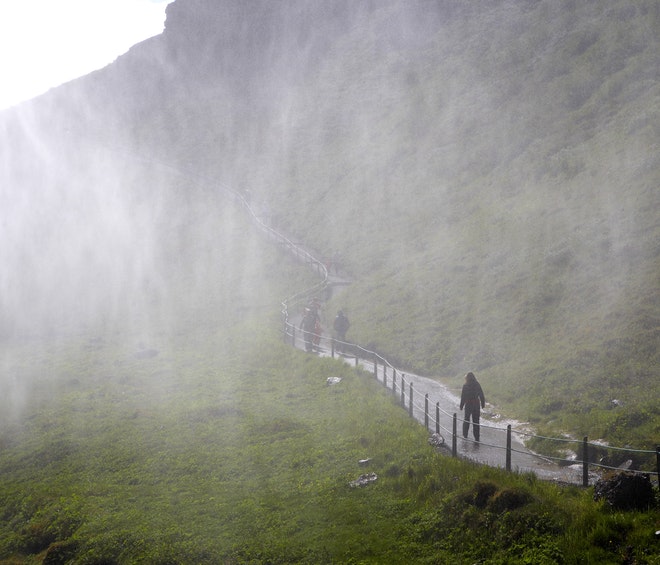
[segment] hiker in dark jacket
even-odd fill
[[[470,423],[472,419],[473,427],[473,433],[475,441],[480,442],[480,409],[485,407],[485,397],[481,386],[472,372],[468,372],[465,378],[465,383],[462,388],[460,405],[460,409],[465,408],[463,427],[463,436],[467,439]]]
[[[333,328],[335,332],[335,338],[339,352],[343,352],[344,350],[345,343],[346,337],[346,333],[350,327],[350,323],[348,319],[345,315],[342,310],[339,310],[336,316],[333,324]]]

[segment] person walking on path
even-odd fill
[[[481,386],[472,372],[468,372],[465,378],[465,383],[462,388],[460,404],[460,409],[465,408],[463,427],[463,436],[467,439],[471,420],[473,424],[473,435],[476,442],[480,442],[480,409],[485,407],[485,397]]]
[[[312,307],[306,307],[305,312],[301,321],[300,326],[304,333],[305,348],[307,352],[311,352],[314,347],[314,343],[320,323],[320,319],[317,311],[318,310]]]
[[[350,322],[342,310],[339,310],[336,316],[333,324],[333,328],[335,332],[335,339],[338,346],[338,350],[343,353],[345,348],[346,334],[350,326]]]

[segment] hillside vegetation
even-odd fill
[[[353,323],[348,337],[376,349],[399,365],[459,386],[464,372],[476,371],[489,399],[506,415],[530,420],[540,431],[566,432],[649,449],[660,436],[658,399],[660,114],[659,51],[660,7],[656,1],[484,0],[177,0],[169,6],[165,33],[136,46],[108,67],[0,114],[0,462],[0,562],[10,564],[335,563],[658,564],[657,504],[630,512],[594,500],[594,490],[542,482],[535,477],[474,466],[429,447],[426,433],[371,376],[338,361],[307,355],[281,343],[280,300],[316,282],[312,274],[256,234],[221,185],[243,192],[263,218],[327,256],[338,250],[352,283],[327,308],[344,307]],[[370,471],[379,478],[362,489],[349,482]]]
[[[509,414],[560,430],[650,447],[658,436],[660,312],[659,287],[660,74],[659,9],[656,2],[509,2],[429,2],[337,3],[333,14],[309,20],[296,12],[287,26],[270,13],[271,33],[241,34],[234,52],[224,43],[221,52],[244,62],[247,53],[258,53],[264,67],[217,68],[216,89],[246,94],[247,116],[238,102],[225,113],[211,102],[213,115],[240,122],[238,128],[219,127],[214,147],[231,158],[214,169],[267,201],[280,224],[325,253],[340,250],[356,282],[338,305],[347,309],[353,321],[352,336],[413,370],[451,380],[471,369],[480,373],[491,399]],[[231,15],[250,23],[253,13]],[[170,36],[178,33],[173,9]]]
[[[284,133],[286,171],[274,182],[261,182],[264,197],[288,206],[282,211],[287,225],[321,249],[340,249],[357,281],[342,302],[354,319],[353,336],[418,372],[450,378],[475,369],[481,376],[492,400],[519,417],[619,442],[632,440],[625,428],[640,427],[636,442],[658,438],[658,353],[659,129],[658,42],[651,30],[658,24],[657,4],[542,3],[500,3],[459,14],[447,23],[438,18],[436,30],[406,35],[406,25],[416,28],[395,6],[383,7],[348,32],[286,112],[291,123]],[[624,410],[610,411],[612,399],[623,401]]]
[[[165,34],[138,45],[106,69],[62,87],[8,115],[30,124],[48,146],[85,153],[98,146],[168,163],[241,190],[249,190],[280,226],[324,253],[340,250],[355,283],[341,299],[353,322],[351,337],[375,348],[407,368],[453,382],[468,370],[478,371],[491,399],[506,413],[561,430],[647,447],[658,437],[659,250],[658,189],[660,162],[659,8],[657,2],[612,0],[595,2],[502,0],[495,2],[271,2],[180,0],[169,6]]]
[[[9,419],[4,404],[0,445],[0,564],[204,564],[439,563],[630,563],[658,564],[652,532],[658,519],[658,510],[625,512],[592,501],[592,491],[537,481],[533,475],[522,476],[459,461],[429,447],[425,432],[371,376],[342,362],[308,356],[281,343],[274,331],[265,332],[256,313],[235,319],[235,325],[217,324],[218,313],[241,307],[250,312],[249,300],[214,294],[212,281],[180,315],[175,328],[154,327],[144,343],[145,332],[93,333],[39,340],[38,355],[33,343],[4,343],[2,358],[4,370],[30,383],[19,417]],[[265,252],[253,275],[269,276],[272,286],[261,290],[265,299],[281,287],[283,258]],[[235,251],[245,250],[245,239],[239,228],[221,241]],[[378,479],[363,488],[349,485],[365,473],[375,473]],[[238,268],[224,282],[224,289],[239,289]],[[142,314],[160,316],[158,305],[151,305]],[[328,386],[328,377],[342,380]]]
[[[429,446],[427,433],[371,375],[338,360],[316,358],[283,344],[278,331],[280,297],[313,281],[305,269],[258,236],[230,199],[149,167],[140,174],[132,167],[117,175],[114,214],[122,229],[108,242],[101,223],[93,240],[100,255],[116,253],[112,261],[87,262],[89,273],[76,262],[91,257],[76,246],[57,216],[46,228],[60,228],[67,246],[49,245],[47,259],[28,246],[34,269],[57,265],[86,307],[67,310],[77,302],[55,284],[52,308],[43,300],[20,325],[5,326],[0,351],[3,391],[0,406],[0,563],[63,565],[269,563],[500,563],[659,563],[653,533],[659,516],[656,506],[627,512],[593,500],[593,490],[538,481],[534,475],[520,475],[461,461]],[[142,190],[167,213],[147,216],[132,196]],[[160,237],[132,239],[134,250],[122,249],[123,239],[134,231]],[[367,472],[377,478],[362,488],[350,484]],[[118,212],[127,197],[133,215]],[[81,209],[86,215],[98,209],[88,203]],[[80,229],[78,213],[66,218]],[[160,181],[150,188],[141,183],[157,177]],[[98,177],[95,186],[108,189]]]

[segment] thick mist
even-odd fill
[[[0,114],[0,460],[7,473],[3,555],[82,556],[99,561],[196,562],[263,558],[284,562],[342,559],[356,546],[371,559],[383,545],[363,546],[362,494],[344,487],[353,473],[378,472],[380,494],[402,496],[397,508],[412,543],[397,535],[390,540],[404,555],[420,549],[419,523],[437,524],[437,510],[427,521],[412,502],[436,499],[475,517],[467,497],[477,477],[469,472],[459,485],[450,474],[429,476],[430,454],[422,429],[407,431],[383,407],[405,415],[349,365],[297,351],[281,340],[280,301],[319,282],[314,273],[255,230],[242,205],[246,199],[266,223],[328,262],[339,252],[341,287],[323,294],[326,337],[335,311],[342,309],[351,321],[347,340],[390,360],[401,374],[427,376],[457,401],[465,373],[476,372],[495,420],[526,422],[540,440],[572,436],[646,451],[658,438],[660,383],[660,222],[660,73],[660,4],[655,0],[473,0],[177,0],[168,6],[165,33],[137,45],[108,67]],[[309,540],[330,523],[338,534],[329,546],[311,553]],[[497,492],[479,512],[495,516]],[[528,520],[535,504],[509,509]],[[393,499],[373,499],[378,508],[391,507]],[[520,539],[505,547],[520,556]],[[541,542],[557,537],[553,523]]]
[[[74,379],[102,377],[97,372],[129,359],[152,355],[169,356],[187,340],[211,339],[224,328],[239,323],[254,307],[263,308],[265,279],[260,251],[242,213],[215,182],[204,182],[162,162],[151,161],[136,152],[116,150],[120,143],[86,144],[39,125],[30,105],[2,116],[3,159],[0,171],[0,260],[3,266],[0,276],[0,356],[3,416],[17,416],[32,396],[41,398]],[[276,313],[279,295],[269,304]]]
[[[4,334],[17,335],[139,317],[137,305],[164,303],[141,320],[148,327],[171,321],[168,274],[178,255],[163,245],[186,223],[183,212],[196,199],[185,189],[162,190],[164,170],[147,164],[154,161],[250,194],[282,230],[325,254],[339,249],[355,282],[342,299],[353,316],[353,337],[382,351],[391,351],[416,370],[449,377],[477,369],[509,401],[519,385],[547,380],[550,390],[575,378],[594,383],[607,373],[614,395],[619,380],[651,379],[656,372],[650,335],[657,329],[657,227],[658,141],[656,2],[628,3],[616,0],[599,3],[499,1],[469,4],[429,1],[252,3],[192,0],[170,4],[164,35],[138,45],[109,68],[61,88],[48,97],[49,110],[24,109],[4,123],[16,156],[3,162],[16,186],[29,186],[37,201],[3,187],[3,202],[13,215],[2,225],[8,237],[1,251],[13,270],[3,274]],[[29,273],[25,282],[10,273]]]
[[[165,212],[159,204],[158,179],[138,178],[105,154],[91,154],[80,158],[80,162],[62,162],[59,155],[27,155],[30,163],[21,177],[3,178],[3,214],[2,261],[5,266],[2,292],[3,334],[10,335],[61,333],[119,315],[140,296],[157,293],[163,268],[155,264],[159,226]]]

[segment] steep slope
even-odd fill
[[[547,0],[451,1],[242,1],[178,0],[169,6],[165,34],[137,46],[110,67],[60,88],[11,114],[40,116],[39,135],[46,145],[58,145],[66,159],[102,147],[127,155],[163,161],[201,176],[250,190],[256,202],[264,202],[280,226],[322,251],[340,250],[356,282],[341,298],[352,319],[351,336],[413,369],[448,379],[476,369],[490,396],[505,411],[594,436],[625,437],[632,426],[649,442],[658,435],[658,379],[660,235],[658,184],[660,180],[660,9],[657,2]],[[625,406],[617,412],[610,410],[614,397]],[[61,144],[64,129],[73,141]]]
[[[378,53],[378,42],[360,29],[342,45],[345,49],[318,81],[326,87],[294,131],[315,132],[298,146],[288,167],[295,173],[278,183],[282,199],[288,194],[305,203],[291,206],[287,217],[319,245],[325,240],[348,256],[360,282],[346,305],[356,320],[354,335],[419,370],[444,375],[460,374],[471,368],[482,372],[492,395],[531,417],[553,418],[560,408],[575,414],[589,434],[613,433],[585,420],[584,414],[607,410],[615,397],[633,405],[657,394],[658,340],[658,126],[658,43],[652,36],[658,12],[622,12],[615,3],[552,9],[542,4],[526,12],[510,2],[453,23],[421,48],[388,50],[386,57]],[[374,16],[374,30],[401,22],[384,8]],[[659,420],[651,402],[634,416],[645,422]]]

